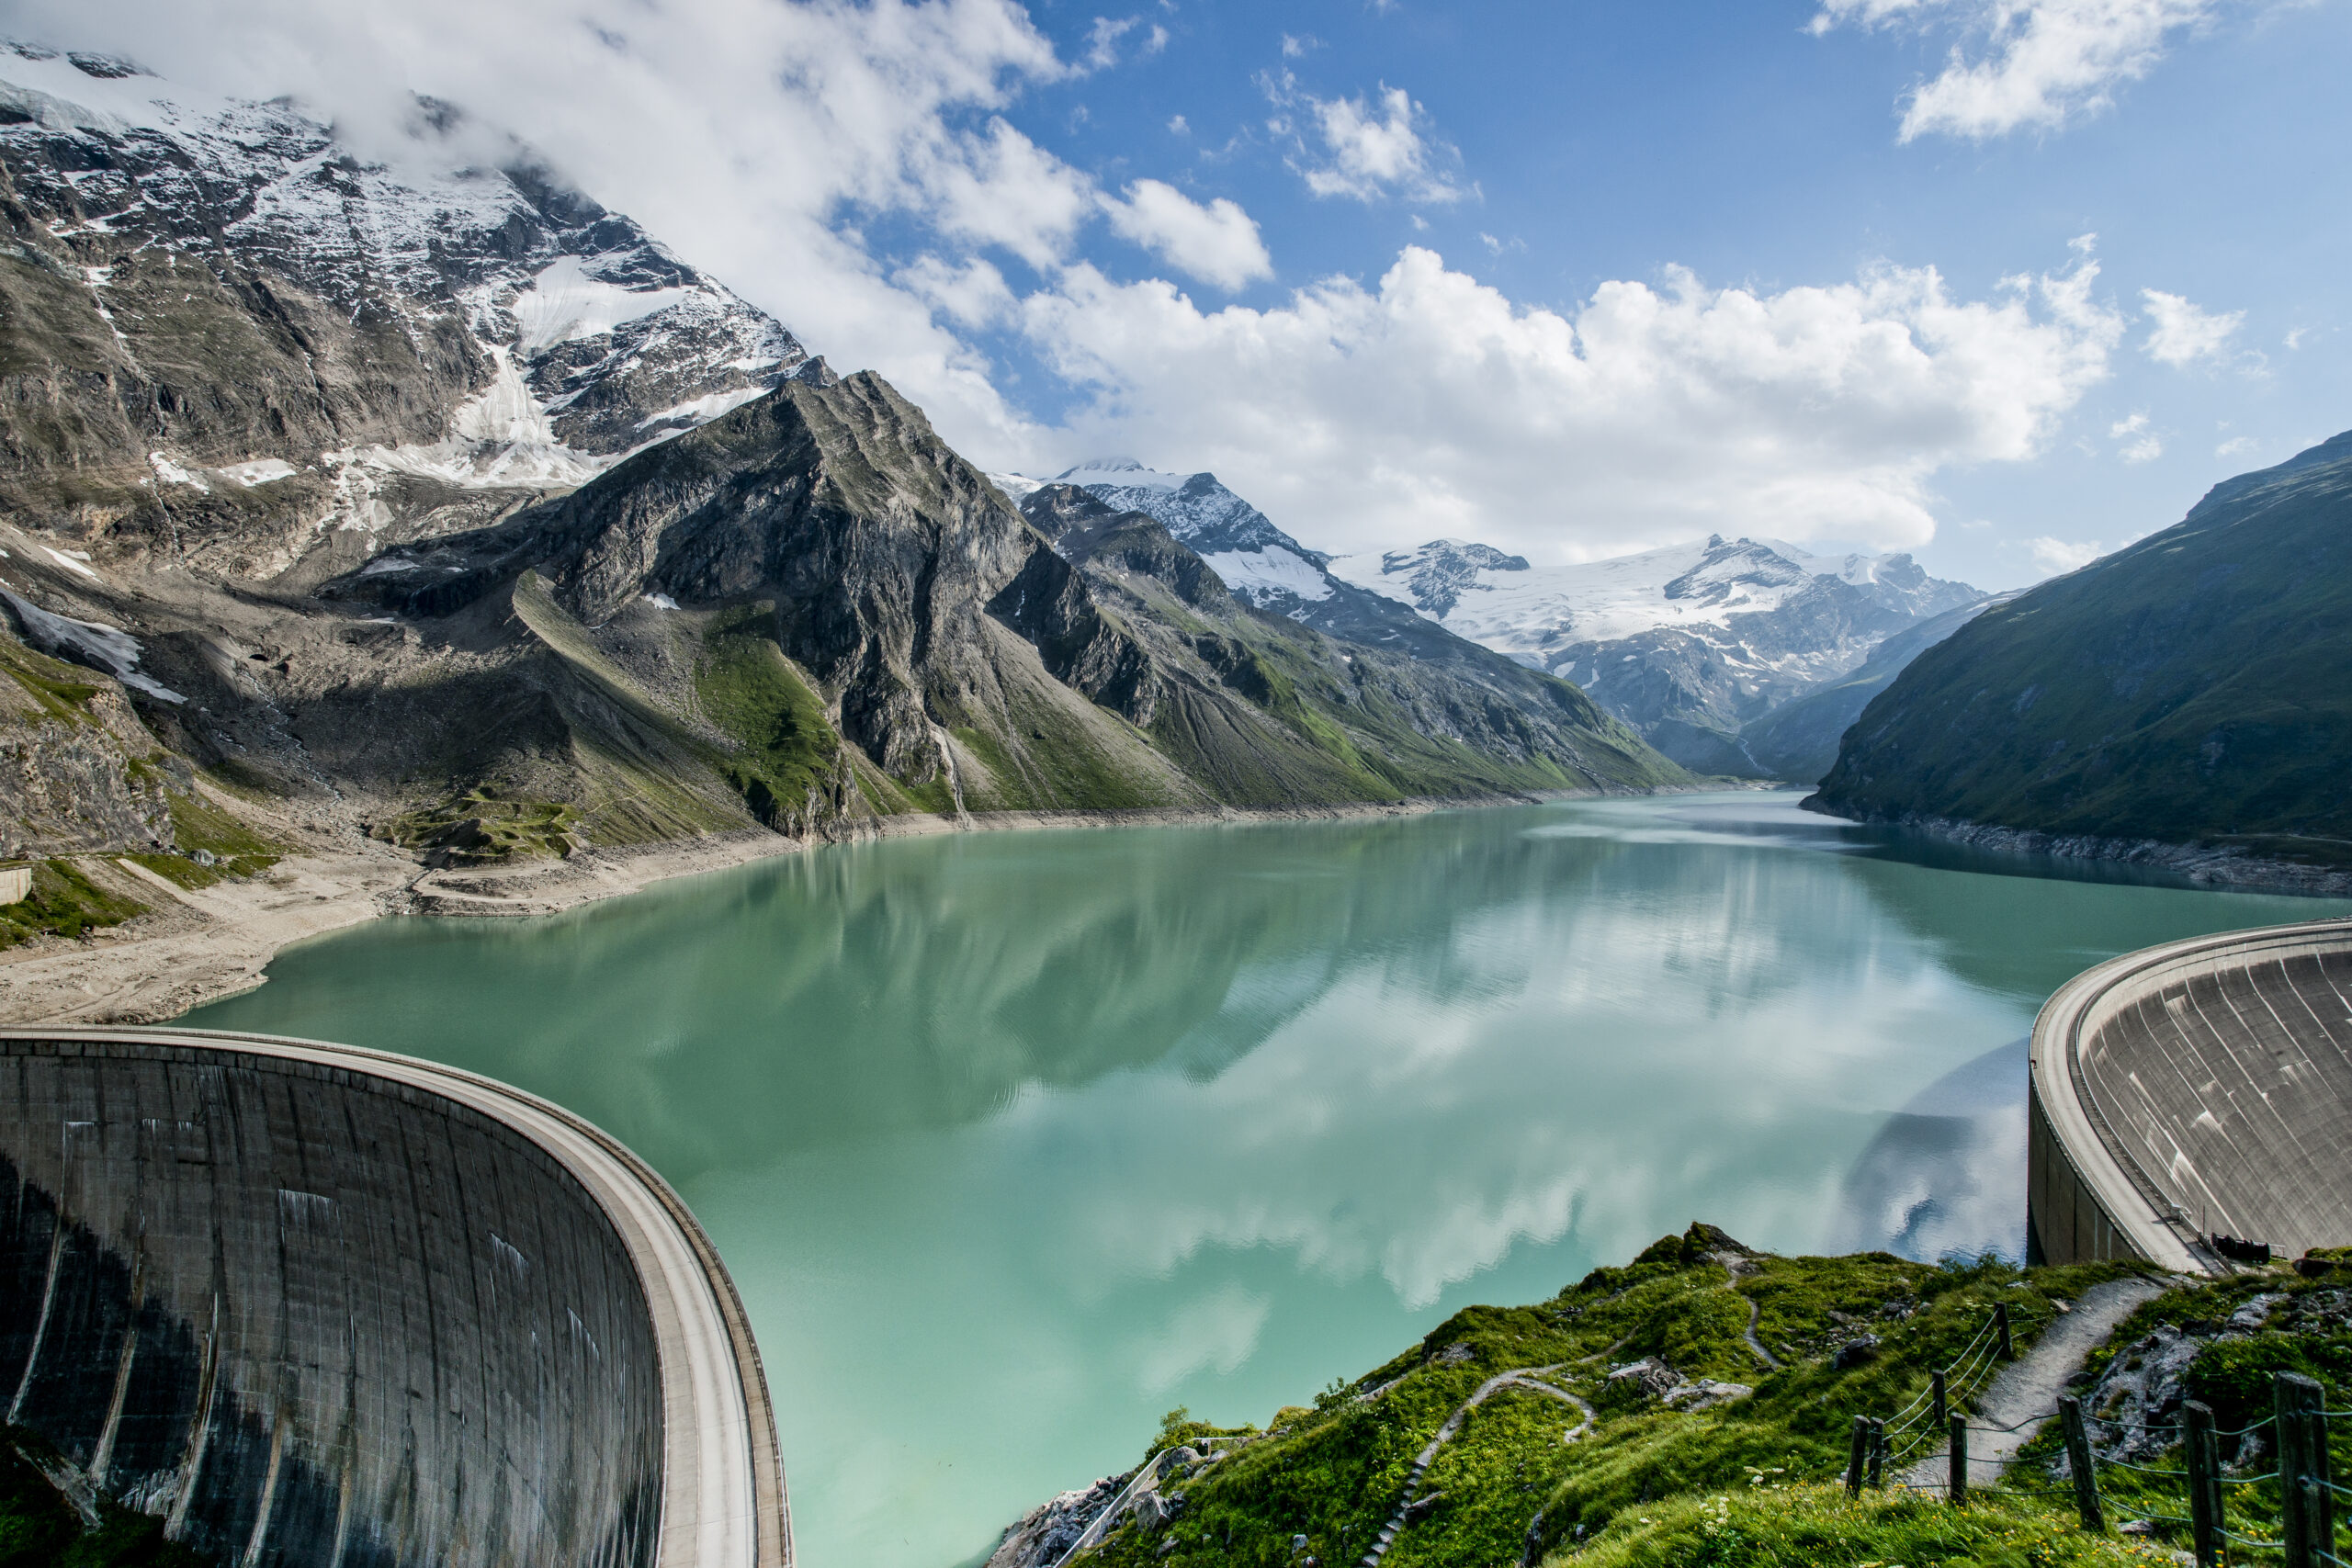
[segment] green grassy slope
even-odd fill
[[[2152,1561],[2142,1545],[2080,1533],[2070,1510],[2047,1498],[1993,1490],[1964,1511],[1892,1490],[1849,1501],[1840,1483],[1853,1416],[1888,1414],[1905,1404],[1982,1328],[1995,1302],[2009,1303],[2023,1352],[2056,1304],[2123,1270],[2112,1265],[2020,1269],[1994,1259],[1931,1267],[1877,1253],[1841,1258],[1744,1257],[1736,1280],[1720,1259],[1729,1237],[1697,1224],[1682,1237],[1666,1236],[1625,1268],[1602,1268],[1549,1302],[1519,1308],[1466,1308],[1390,1363],[1272,1416],[1266,1428],[1215,1428],[1171,1411],[1152,1454],[1223,1435],[1226,1456],[1170,1476],[1160,1492],[1183,1498],[1167,1523],[1121,1522],[1080,1562],[1128,1564],[1348,1564],[1365,1556],[1404,1496],[1413,1461],[1450,1416],[1497,1375],[1522,1369],[1592,1408],[1592,1427],[1565,1442],[1584,1418],[1570,1404],[1518,1383],[1480,1402],[1440,1450],[1418,1488],[1430,1501],[1393,1538],[1383,1568],[1468,1564],[1745,1565],[1973,1563],[2016,1568]],[[1702,1410],[1670,1408],[1609,1370],[1656,1356],[1687,1377],[1752,1385],[1754,1394]],[[1874,1356],[1841,1371],[1835,1348],[1865,1331],[1882,1341]],[[1766,1372],[1742,1337],[1754,1304],[1758,1336],[1786,1365]]]
[[[2352,863],[2352,449],[2346,434],[2278,468],[2218,485],[2179,525],[1989,611],[1912,663],[1861,715],[1815,800],[1830,813],[1866,819],[1942,818],[2072,834],[2219,846],[2316,863]]]

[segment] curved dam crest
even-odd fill
[[[2136,1257],[2180,1270],[2228,1272],[2204,1238],[2215,1233],[2267,1243],[2285,1255],[2352,1242],[2352,921],[2333,919],[2187,939],[2124,954],[2062,986],[2041,1012],[2033,1032],[2029,1156],[2032,1245],[2052,1262]]]
[[[0,1032],[0,1399],[97,1490],[165,1520],[167,1536],[238,1565],[593,1564],[599,1568],[789,1568],[790,1525],[765,1384],[741,1304],[709,1243],[668,1186],[619,1145],[571,1114],[483,1077],[384,1054],[266,1037],[135,1031]]]

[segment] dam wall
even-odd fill
[[[2030,1225],[2034,1252],[2050,1262],[2138,1258],[2180,1270],[2219,1271],[2225,1268],[2199,1238],[2215,1233],[2266,1243],[2286,1256],[2352,1241],[2352,921],[2328,920],[2191,939],[2126,954],[2071,980],[2043,1008],[2032,1033],[2029,1157]]]
[[[140,1030],[0,1033],[0,1400],[95,1488],[165,1521],[166,1535],[237,1568],[789,1568],[789,1522],[764,1381],[731,1283],[682,1202],[621,1145],[564,1111],[489,1080],[399,1057],[309,1043]]]

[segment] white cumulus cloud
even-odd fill
[[[2245,311],[2207,312],[2181,296],[2144,288],[2141,294],[2152,329],[2143,347],[2157,362],[2182,367],[2204,358],[2220,356],[2244,321]]]
[[[991,325],[1012,313],[1015,299],[1001,270],[983,258],[971,258],[957,265],[933,254],[926,254],[897,273],[894,281],[961,326],[977,329]]]
[[[2022,129],[2057,130],[2072,119],[2109,107],[2118,85],[2144,76],[2161,57],[2169,38],[2218,14],[2225,0],[1824,0],[1811,25],[1817,33],[1842,24],[1958,28],[1962,35],[1941,73],[1917,86],[1906,101],[1899,136],[1905,141],[1933,132],[1984,140]]]
[[[1155,54],[1165,49],[1170,38],[1164,27],[1146,24],[1141,17],[1131,16],[1124,18],[1096,17],[1089,30],[1086,65],[1092,70],[1105,70],[1118,63],[1122,41],[1132,32],[1142,29],[1142,41],[1136,52],[1139,57]]]
[[[1146,447],[1214,471],[1307,541],[1333,549],[1396,547],[1453,534],[1567,559],[1592,557],[1713,531],[1917,545],[1933,534],[1928,480],[1941,467],[2031,457],[2086,389],[2104,378],[2123,321],[2091,299],[2092,261],[1983,302],[1956,299],[1933,268],[1877,267],[1851,283],[1763,294],[1670,273],[1664,287],[1609,282],[1570,313],[1524,308],[1413,246],[1372,288],[1340,277],[1298,290],[1279,308],[1203,310],[1164,282],[1116,283],[1081,263],[1022,307],[1037,350],[1098,395],[1061,435],[1070,455]]]
[[[346,129],[363,151],[396,145],[417,91],[463,106],[544,151],[583,187],[783,321],[842,369],[875,368],[922,404],[948,440],[988,468],[1039,471],[1104,450],[1149,450],[1171,465],[1213,468],[1312,544],[1346,550],[1465,534],[1554,558],[1586,558],[1715,530],[1917,544],[1932,531],[1935,477],[1956,467],[2030,457],[2108,366],[2126,323],[2097,296],[2092,261],[1965,299],[1929,267],[1879,266],[1846,282],[1771,291],[1706,285],[1684,273],[1604,284],[1566,310],[1529,309],[1416,246],[1373,281],[1330,278],[1261,309],[1204,309],[1163,277],[1114,277],[1084,246],[1116,231],[1187,277],[1227,289],[1272,276],[1269,249],[1248,213],[1225,197],[1203,200],[1136,170],[1114,195],[1035,141],[1013,121],[1023,91],[1085,68],[1061,58],[1014,0],[720,0],[651,13],[638,0],[410,0],[399,6],[313,6],[285,0],[16,0],[15,31],[45,42],[131,53],[190,85],[257,98],[291,93]],[[1270,86],[1293,164],[1329,196],[1435,202],[1476,195],[1404,88],[1322,100],[1286,77]],[[1046,417],[1013,403],[982,345],[987,333],[1012,333],[1068,382],[1038,392]],[[1126,57],[1154,36],[1132,27],[1109,40]]]
[[[1153,252],[1186,275],[1230,291],[1272,275],[1272,263],[1256,224],[1238,204],[1221,197],[1201,205],[1164,182],[1145,178],[1126,186],[1123,198],[1101,197],[1102,208],[1115,232]]]
[[[1271,123],[1275,133],[1294,139],[1292,163],[1315,195],[1372,201],[1390,195],[1422,203],[1452,203],[1472,194],[1445,167],[1459,162],[1453,149],[1424,135],[1429,116],[1405,89],[1383,85],[1374,96],[1321,99],[1301,89],[1291,73],[1261,83],[1271,100],[1287,112]]]

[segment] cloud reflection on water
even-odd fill
[[[802,1546],[811,1558],[902,1568],[961,1560],[1021,1507],[1126,1461],[1168,1404],[1248,1420],[1382,1360],[1468,1301],[1535,1299],[1697,1217],[1781,1250],[1894,1243],[1922,1254],[2002,1242],[2018,1150],[1985,1052],[2020,1035],[2047,990],[2099,956],[2173,936],[2307,913],[2309,902],[1968,874],[1882,834],[1797,813],[1788,796],[1745,795],[1457,812],[1407,819],[1227,829],[991,835],[850,847],[682,884],[539,922],[388,922],[284,954],[268,987],[189,1021],[424,1052],[555,1098],[623,1136],[685,1192],[741,1285],[776,1393]]]

